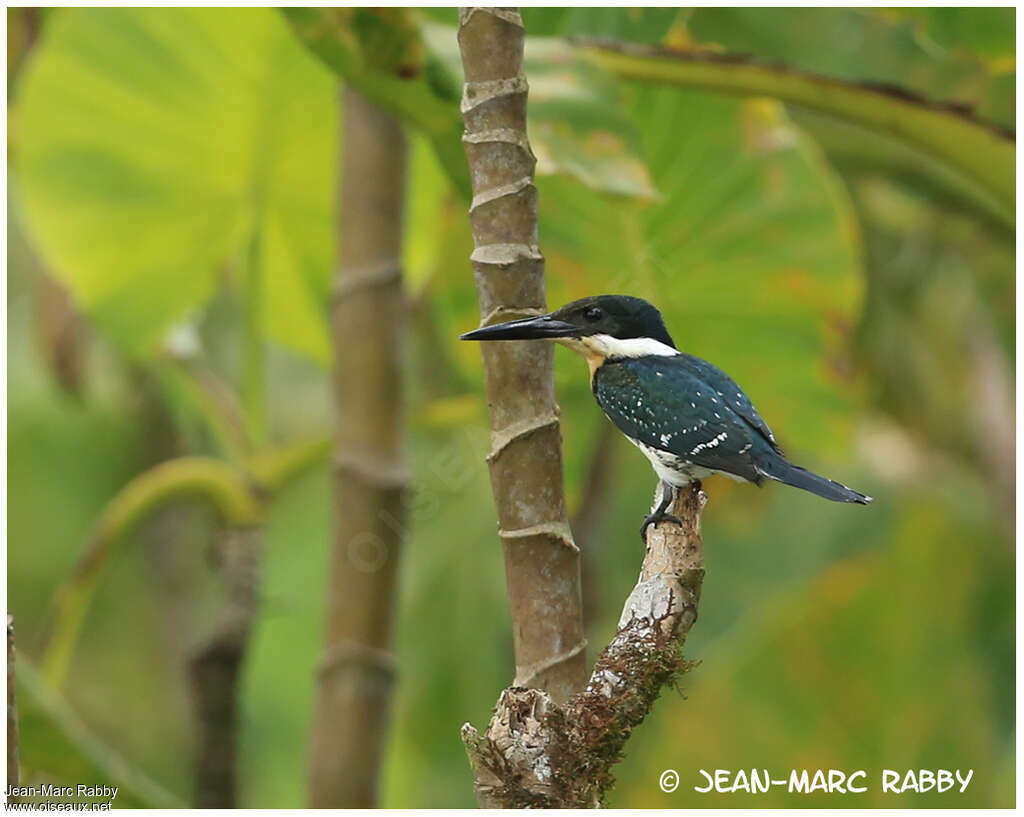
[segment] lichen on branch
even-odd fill
[[[671,510],[683,523],[664,522],[648,530],[646,553],[638,582],[625,603],[616,635],[599,657],[586,687],[561,707],[542,690],[511,687],[502,693],[486,731],[482,734],[467,723],[463,728],[463,738],[474,774],[477,797],[481,807],[548,807],[577,808],[598,806],[614,781],[612,772],[633,729],[648,715],[664,686],[671,685],[692,666],[682,656],[683,643],[696,618],[704,570],[700,520],[706,497],[696,482],[680,491]]]

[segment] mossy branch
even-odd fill
[[[503,691],[486,731],[482,734],[467,723],[463,728],[463,738],[474,774],[477,797],[482,808],[542,807],[579,808],[599,806],[614,781],[612,772],[633,729],[642,722],[665,686],[672,684],[691,666],[682,656],[683,641],[696,620],[704,570],[700,520],[706,497],[696,482],[679,492],[672,510],[683,524],[663,523],[648,529],[646,554],[637,584],[625,603],[617,633],[599,657],[586,688],[561,706],[542,690],[512,687]]]

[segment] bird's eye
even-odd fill
[[[592,307],[585,310],[584,317],[591,322],[595,322],[599,320],[603,317],[603,313],[601,309],[597,307]]]

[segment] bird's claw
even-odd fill
[[[648,515],[644,518],[640,531],[641,540],[646,544],[646,532],[648,527],[653,524],[657,524],[664,521],[668,522],[672,522],[682,527],[684,523],[679,518],[673,515],[662,512],[660,513],[656,512]]]

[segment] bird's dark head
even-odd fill
[[[555,339],[574,347],[581,344],[588,348],[605,347],[602,356],[609,357],[617,350],[625,356],[633,356],[625,351],[632,348],[636,354],[644,346],[643,341],[652,341],[646,346],[651,349],[659,347],[675,350],[675,345],[665,326],[659,311],[644,299],[624,295],[604,295],[584,298],[570,303],[549,314],[492,325],[461,335],[463,340],[504,340]]]

